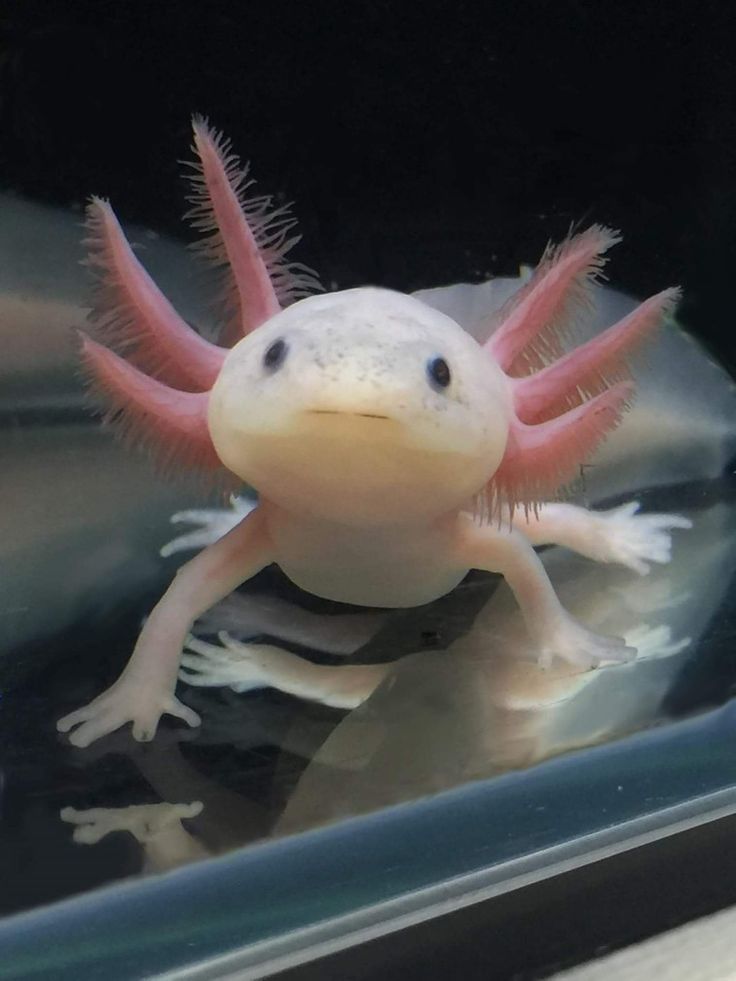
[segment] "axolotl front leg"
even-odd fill
[[[607,661],[618,662],[632,660],[636,655],[636,650],[627,646],[622,638],[603,636],[590,631],[568,614],[558,599],[542,563],[527,537],[519,530],[503,525],[480,525],[466,516],[459,524],[456,551],[457,558],[472,568],[503,574],[517,601],[528,631],[534,642],[540,666],[547,667],[556,656],[585,670]]]
[[[273,560],[271,544],[260,512],[256,509],[226,535],[207,548],[179,570],[173,582],[148,618],[129,661],[119,679],[105,692],[86,706],[58,720],[57,729],[62,732],[73,730],[69,741],[82,748],[129,722],[133,722],[133,736],[140,741],[149,741],[154,737],[161,714],[171,714],[194,726],[200,723],[199,715],[178,700],[174,694],[182,648],[194,620]]]

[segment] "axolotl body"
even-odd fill
[[[131,721],[135,739],[153,739],[161,715],[167,712],[195,726],[200,718],[174,695],[183,644],[195,618],[273,561],[298,585],[319,596],[365,606],[408,607],[429,602],[454,588],[472,568],[503,573],[518,601],[543,665],[556,656],[584,669],[635,656],[621,639],[596,635],[565,613],[533,547],[556,542],[602,562],[620,562],[643,574],[649,561],[668,561],[671,528],[690,524],[678,516],[596,513],[565,503],[544,504],[570,481],[620,419],[633,394],[626,361],[675,305],[678,290],[664,290],[598,337],[563,355],[562,330],[585,299],[616,234],[597,226],[546,252],[534,276],[489,324],[489,340],[482,345],[445,314],[401,293],[369,287],[316,295],[312,271],[286,262],[294,219],[267,198],[244,199],[248,181],[226,143],[201,120],[195,120],[195,223],[206,232],[205,253],[230,271],[228,298],[230,348],[208,342],[182,321],[133,254],[107,201],[92,199],[88,211],[90,262],[101,280],[90,322],[104,344],[83,336],[83,358],[92,381],[110,403],[109,415],[135,442],[148,442],[172,464],[197,467],[245,482],[258,492],[259,506],[182,568],[146,622],[124,673],[107,692],[57,723],[81,747]]]

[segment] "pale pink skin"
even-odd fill
[[[259,491],[259,506],[182,568],[149,617],[123,674],[107,692],[57,723],[75,745],[84,746],[130,721],[135,739],[151,740],[165,712],[196,726],[200,718],[174,695],[183,647],[195,619],[273,561],[299,585],[321,596],[364,605],[404,607],[426,603],[451,590],[472,568],[502,573],[513,590],[543,665],[558,657],[587,669],[602,662],[627,660],[636,653],[619,638],[599,637],[569,616],[560,604],[533,545],[561,543],[601,562],[622,562],[643,573],[648,561],[667,561],[662,533],[689,523],[674,516],[659,516],[659,526],[644,533],[635,515],[601,515],[568,505],[546,505],[536,512],[517,511],[513,527],[502,501],[534,501],[538,491],[565,482],[617,421],[632,388],[615,380],[633,345],[654,328],[676,299],[673,290],[659,294],[596,340],[529,377],[512,377],[539,357],[532,343],[544,323],[554,328],[616,237],[592,228],[550,257],[483,348],[446,316],[404,295],[369,288],[303,299],[282,311],[274,286],[284,274],[257,231],[260,211],[244,214],[217,140],[199,123],[194,133],[208,205],[202,222],[216,234],[210,252],[231,266],[244,338],[229,352],[196,338],[165,300],[129,250],[109,205],[95,200],[89,209],[92,244],[121,318],[112,329],[139,342],[131,360],[160,374],[158,382],[94,342],[84,342],[88,367],[140,436],[151,438],[185,462],[220,463]],[[266,652],[266,682],[306,697],[348,707],[359,702],[379,679],[382,668],[319,669],[274,648],[252,648]],[[451,367],[451,383],[440,390],[428,382],[426,364],[440,354]],[[492,487],[493,521],[478,521],[468,512],[475,496]],[[288,342],[288,357],[276,372],[264,368],[264,353],[279,338]],[[541,346],[554,348],[554,329]]]
[[[367,699],[395,667],[389,664],[327,666],[315,664],[271,644],[241,642],[230,635],[228,628],[251,635],[263,633],[343,656],[354,653],[385,624],[386,613],[321,617],[274,597],[265,601],[239,592],[228,605],[220,605],[198,625],[209,633],[218,628],[219,645],[189,636],[178,678],[194,686],[227,686],[238,692],[268,687],[334,707],[352,709]],[[593,512],[568,504],[544,504],[537,515],[518,519],[532,544],[562,544],[596,561],[621,565],[641,575],[649,573],[649,562],[663,563],[669,562],[672,528],[688,528],[691,522],[678,516],[657,514],[638,515],[639,505],[635,501],[606,512]],[[254,507],[248,502],[236,500],[232,511],[188,511],[175,516],[176,520],[199,525],[198,531],[182,535],[166,547],[167,554],[211,543],[240,521],[243,511]],[[569,677],[570,669],[560,662],[556,670]]]

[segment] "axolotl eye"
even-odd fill
[[[288,351],[288,346],[285,340],[279,338],[268,347],[263,357],[263,364],[266,369],[273,372],[280,368],[283,364],[286,358]]]
[[[440,357],[433,357],[427,363],[427,373],[431,386],[438,390],[445,389],[450,385],[451,379],[451,371],[446,361]]]

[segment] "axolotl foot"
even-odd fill
[[[192,635],[187,638],[178,678],[190,685],[205,687],[229,687],[237,693],[241,693],[270,686],[270,678],[266,665],[268,648],[264,645],[246,644],[237,641],[224,631],[217,633],[221,646],[203,641]]]
[[[173,825],[178,825],[180,821],[194,818],[202,812],[204,806],[200,800],[187,804],[175,804],[164,802],[153,804],[135,805],[119,808],[94,808],[79,810],[70,806],[62,808],[59,815],[62,821],[75,826],[72,839],[79,844],[95,844],[111,832],[128,831],[141,843],[150,841]]]
[[[173,524],[188,524],[200,527],[174,538],[160,549],[161,557],[168,557],[176,553],[204,548],[217,541],[233,528],[257,506],[254,500],[234,495],[230,497],[230,508],[210,509],[192,509],[174,513],[169,520]]]
[[[554,659],[558,658],[581,670],[589,670],[605,664],[628,663],[637,657],[637,649],[627,645],[623,638],[601,635],[589,630],[564,611],[561,611],[558,622],[537,637],[538,664],[543,670],[549,667]]]
[[[178,700],[168,686],[159,686],[149,680],[146,684],[133,677],[128,678],[124,675],[106,691],[87,705],[68,714],[57,721],[57,730],[63,733],[70,732],[69,742],[83,749],[96,740],[114,731],[129,722],[133,723],[132,734],[135,739],[142,742],[150,741],[154,738],[161,715],[169,714],[183,720],[190,726],[198,726],[201,721],[198,714]]]
[[[584,553],[597,561],[620,564],[641,575],[646,575],[650,570],[650,563],[667,564],[671,557],[671,530],[676,529],[690,529],[693,523],[685,517],[669,514],[638,514],[640,502],[630,502],[622,506],[603,512],[589,512],[592,522],[586,536],[589,540]]]

